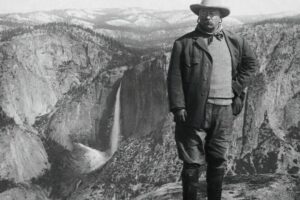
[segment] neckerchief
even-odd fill
[[[224,36],[222,30],[223,28],[221,24],[219,26],[215,31],[211,33],[206,31],[202,29],[200,25],[198,24],[196,28],[196,31],[200,32],[202,34],[206,37],[207,37],[208,45],[212,42],[214,37],[220,41],[222,40]]]

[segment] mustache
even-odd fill
[[[202,23],[211,25],[214,24],[212,20],[204,20]]]

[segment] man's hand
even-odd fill
[[[182,123],[186,121],[187,113],[185,109],[180,109],[174,112],[174,119],[176,123]]]
[[[243,106],[243,102],[240,97],[238,97],[238,96],[233,99],[232,107],[233,115],[236,116],[242,111]]]

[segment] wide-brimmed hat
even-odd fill
[[[223,1],[221,0],[201,0],[203,1],[199,4],[194,4],[190,5],[190,9],[197,15],[199,15],[199,11],[201,10],[210,9],[215,9],[220,11],[220,15],[222,19],[230,14],[230,11],[228,7],[224,6]]]

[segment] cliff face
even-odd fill
[[[28,192],[27,197],[34,191],[39,191],[45,195],[59,195],[62,191],[63,183],[74,180],[79,176],[94,170],[104,164],[112,155],[110,142],[115,98],[122,77],[125,70],[139,60],[139,53],[134,53],[117,42],[101,36],[91,31],[80,27],[63,24],[49,24],[26,29],[11,31],[9,37],[2,38],[0,45],[1,71],[0,76],[0,136],[1,140],[0,151],[1,162],[0,167],[1,171],[0,176],[1,199],[14,190],[19,197]],[[28,184],[31,186],[22,188],[21,184]],[[40,199],[39,195],[31,198]],[[43,186],[44,191],[36,185]]]
[[[1,170],[0,175],[1,179],[10,179],[17,183],[21,183],[29,180],[34,177],[37,177],[43,174],[43,170],[48,169],[49,165],[46,152],[41,141],[38,137],[36,132],[33,132],[25,129],[25,130],[13,124],[11,124],[1,129],[0,141],[1,147],[1,161],[0,168]]]
[[[157,59],[156,60],[145,62],[138,65],[134,68],[126,71],[122,79],[121,106],[122,135],[126,137],[135,136],[143,136],[152,132],[165,117],[168,112],[168,108],[166,95],[165,74],[166,64],[163,60]]]
[[[297,131],[300,119],[299,110],[299,98],[300,86],[299,77],[300,69],[299,65],[300,57],[299,58],[300,48],[299,37],[300,29],[299,25],[266,24],[253,27],[246,28],[241,31],[251,43],[255,50],[256,54],[260,60],[261,65],[260,72],[254,80],[252,85],[249,89],[243,120],[243,131],[237,132],[237,139],[240,143],[236,143],[233,148],[238,148],[238,152],[239,157],[234,168],[238,173],[299,173],[299,163],[300,155],[299,149],[296,144],[300,140],[295,136]],[[247,167],[245,168],[245,162]]]
[[[25,123],[31,125],[35,122],[35,118],[48,113],[52,110],[59,99],[73,87],[87,81],[100,71],[106,67],[111,56],[100,44],[96,44],[97,41],[89,42],[84,41],[84,35],[80,36],[83,32],[76,35],[63,31],[68,31],[72,32],[72,30],[64,30],[58,31],[52,30],[36,30],[14,37],[10,40],[1,43],[0,57],[2,61],[1,70],[1,106],[6,113],[15,120],[16,124],[21,124]],[[60,28],[53,26],[53,29]]]

